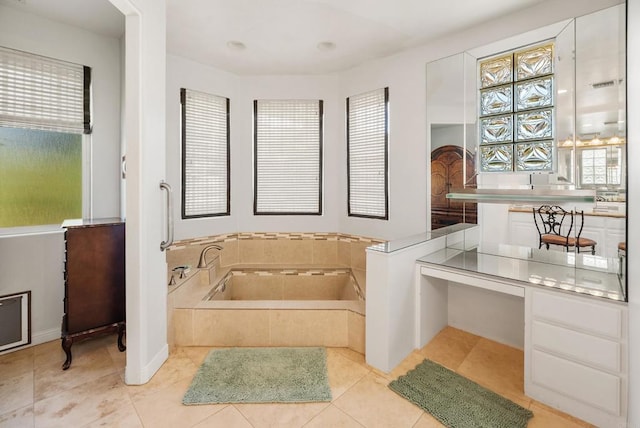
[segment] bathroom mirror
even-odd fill
[[[447,147],[461,159],[452,171],[462,175],[462,188],[493,189],[549,189],[578,192],[590,191],[595,193],[595,202],[578,202],[558,203],[569,210],[584,211],[585,221],[582,235],[597,241],[594,254],[619,269],[622,292],[626,297],[625,253],[626,245],[626,78],[625,74],[626,48],[625,5],[621,4],[432,62],[427,64],[427,138],[432,156],[430,180],[430,224],[432,229],[455,222],[480,223],[482,232],[481,242],[515,244],[538,249],[538,235],[533,222],[532,209],[535,203],[512,200],[501,204],[476,203],[446,201],[444,195],[458,182],[442,172],[445,168],[432,162]],[[501,166],[495,171],[487,168],[487,157],[481,140],[484,136],[483,119],[502,114],[499,109],[511,103],[512,132],[517,133],[520,119],[519,102],[522,86],[532,87],[534,103],[548,90],[551,101],[547,106],[551,122],[549,133],[531,139],[515,136],[508,140],[504,151],[497,150],[488,164]],[[552,45],[553,68],[519,81],[515,77],[511,86],[498,80],[482,89],[481,64],[488,59],[510,57],[515,62],[520,54],[537,48]],[[485,99],[491,100],[491,109],[482,116]],[[524,105],[523,113],[541,108]],[[536,82],[550,76],[554,79],[551,83]],[[483,219],[491,219],[492,227],[483,224]],[[530,128],[535,128],[539,123],[532,121]]]

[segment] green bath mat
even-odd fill
[[[326,362],[326,349],[317,347],[290,347],[288,348],[235,348],[210,351],[194,378],[183,399],[183,404],[188,405],[223,403],[330,402],[331,394],[328,381]]]
[[[389,388],[429,413],[446,426],[452,428],[482,427],[491,428],[509,428],[526,427],[529,419],[533,416],[532,412],[501,396],[426,358],[422,363],[405,375],[400,377],[389,384]]]

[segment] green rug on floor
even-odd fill
[[[235,348],[215,350],[210,351],[195,376],[183,399],[183,404],[188,405],[224,403],[250,403],[327,402],[332,398],[328,381],[326,361],[326,349],[318,347],[290,347],[286,348]]]
[[[452,428],[484,427],[489,428],[509,428],[526,427],[529,419],[534,415],[531,411],[430,360],[426,359],[412,370],[390,383],[389,388],[429,413],[446,426]]]

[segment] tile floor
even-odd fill
[[[74,344],[74,363],[68,371],[61,370],[64,355],[56,341],[0,356],[0,427],[222,427],[226,428],[243,427],[357,427],[424,428],[441,426],[435,419],[387,388],[389,381],[408,371],[427,357],[507,397],[535,413],[528,427],[586,427],[586,423],[551,409],[523,395],[523,355],[521,351],[447,326],[435,339],[422,349],[414,352],[389,374],[382,373],[365,364],[363,355],[344,348],[328,348],[328,374],[334,400],[330,403],[283,404],[250,404],[183,406],[181,399],[198,367],[211,348],[183,347],[176,349],[150,382],[141,386],[128,386],[123,383],[125,354],[117,351],[115,335]]]

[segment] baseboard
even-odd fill
[[[33,333],[31,339],[31,343],[25,345],[10,349],[0,352],[0,356],[1,355],[7,354],[25,349],[41,344],[52,341],[59,340],[61,336],[61,332],[59,328],[53,328],[55,329],[46,330],[41,332]]]
[[[129,385],[139,385],[147,383],[167,359],[169,354],[168,344],[165,344],[156,354],[146,366],[142,366],[139,373],[133,373],[128,363],[125,369],[125,383]]]

